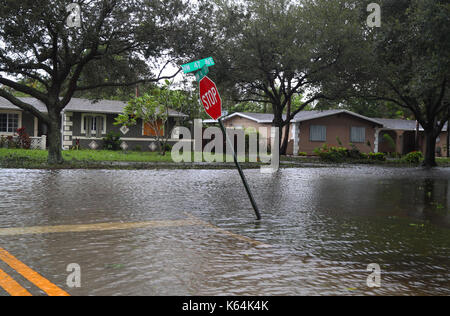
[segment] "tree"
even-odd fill
[[[353,27],[352,15],[346,9],[346,5],[329,1],[315,1],[309,0],[300,2],[284,0],[265,0],[233,1],[220,1],[211,16],[215,17],[200,42],[205,44],[204,48],[197,51],[202,55],[212,54],[217,60],[217,65],[212,70],[224,95],[231,94],[233,99],[238,102],[249,102],[266,103],[271,105],[274,116],[273,124],[281,129],[286,128],[284,139],[280,142],[281,146],[280,154],[285,154],[288,145],[290,122],[297,114],[308,106],[323,98],[335,98],[345,89],[336,85],[344,81],[331,80],[346,71],[345,66],[351,64],[342,62],[353,57],[352,42],[355,37],[351,35],[359,30]],[[293,110],[292,100],[295,95],[303,95],[305,99],[302,105]],[[327,87],[328,96],[322,93],[321,86],[330,81],[336,83]]]
[[[171,83],[167,80],[165,86],[161,88],[154,89],[150,94],[146,94],[141,97],[137,97],[130,100],[123,113],[116,118],[116,125],[135,126],[139,119],[149,126],[154,133],[155,136],[159,145],[160,155],[165,156],[167,149],[168,141],[171,136],[172,131],[167,129],[169,125],[168,124],[170,110],[182,110],[183,106],[190,103],[185,94],[179,91],[171,90]]]
[[[450,25],[449,21],[450,11],[450,4],[445,0],[381,0],[380,3],[383,11],[381,28],[367,30],[358,47],[363,47],[366,58],[360,69],[365,69],[357,75],[359,80],[355,82],[356,94],[368,100],[383,101],[391,102],[411,112],[424,128],[426,137],[426,149],[424,166],[433,167],[437,165],[435,160],[436,140],[450,114],[449,76],[450,68]]]
[[[365,116],[375,118],[407,119],[414,118],[413,114],[407,109],[403,108],[392,102],[366,99],[362,98],[353,97],[348,97],[344,100],[337,102],[330,102],[327,100],[321,101],[316,105],[315,109],[318,110],[341,109],[345,109],[359,114]]]
[[[51,164],[62,163],[61,144],[61,112],[67,105],[75,94],[101,88],[114,88],[158,81],[163,79],[163,75],[154,76],[147,61],[154,60],[172,52],[173,41],[173,33],[178,33],[185,6],[181,0],[156,1],[152,0],[95,0],[91,1],[81,0],[72,1],[79,5],[81,22],[80,26],[70,27],[73,16],[66,8],[68,2],[61,0],[45,0],[41,1],[27,0],[0,0],[0,86],[0,95],[22,109],[34,115],[48,126],[49,155],[47,160]],[[12,91],[21,93],[36,98],[46,106],[48,113],[41,113],[30,104],[22,101],[16,97]],[[34,87],[20,81],[24,79],[38,81],[40,88]]]
[[[266,104],[263,104],[255,102],[244,102],[233,105],[229,108],[230,112],[229,114],[232,114],[238,112],[242,112],[261,113],[265,113],[267,112],[267,108]]]

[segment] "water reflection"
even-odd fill
[[[256,170],[245,171],[263,215],[263,221],[257,223],[238,174],[235,170],[97,171],[48,171],[0,170],[0,227],[22,227],[51,225],[184,219],[186,212],[227,230],[272,245],[271,249],[260,249],[205,227],[177,227],[162,229],[19,236],[0,238],[0,247],[4,247],[59,284],[65,284],[65,268],[68,263],[77,262],[83,267],[85,284],[81,290],[72,290],[71,294],[128,295],[228,295],[363,294],[449,294],[450,242],[449,192],[450,170],[393,169],[363,166],[351,168],[288,169],[272,175],[262,175]],[[366,266],[371,263],[381,264],[383,271],[383,288],[369,291],[364,283],[367,277]]]

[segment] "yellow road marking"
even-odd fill
[[[32,296],[29,292],[18,283],[2,270],[0,268],[0,287],[4,289],[6,292],[12,296]]]
[[[21,262],[5,250],[0,248],[0,260],[2,260],[26,279],[32,283],[45,292],[48,296],[70,296],[69,294],[43,277],[33,270]]]
[[[131,223],[105,223],[97,224],[75,225],[45,226],[17,228],[4,228],[0,229],[0,236],[32,235],[35,234],[61,233],[76,232],[106,231],[126,230],[141,228],[177,227],[190,226],[197,226],[201,224],[197,221],[193,220],[177,220],[173,221],[155,221]]]
[[[105,223],[95,224],[73,225],[45,226],[28,227],[6,228],[0,228],[0,237],[5,236],[27,235],[40,234],[80,232],[110,231],[125,230],[143,228],[181,227],[188,226],[204,226],[222,234],[257,246],[271,247],[271,246],[247,237],[222,229],[218,227],[193,216],[189,213],[185,213],[189,220],[153,221],[130,223]]]
[[[257,241],[248,237],[237,234],[223,229],[216,226],[212,224],[195,217],[189,213],[185,213],[185,215],[189,217],[192,220],[197,222],[203,226],[205,226],[214,230],[215,231],[220,233],[248,243],[252,244],[256,246],[267,247],[267,248],[271,247],[270,245]]]
[[[78,232],[101,231],[108,231],[125,230],[141,228],[175,227],[192,226],[204,226],[222,234],[251,244],[256,246],[271,247],[271,246],[255,240],[220,228],[214,225],[199,219],[188,213],[184,213],[188,216],[189,220],[159,221],[154,221],[131,223],[105,223],[97,224],[75,225],[43,226],[16,228],[4,228],[0,229],[0,236],[30,235],[37,234],[59,233]],[[50,296],[70,296],[69,294],[34,271],[5,250],[0,247],[0,259],[10,266],[25,278]],[[0,269],[0,286],[13,296],[31,296],[31,294],[7,274]]]

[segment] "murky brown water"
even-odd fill
[[[272,248],[258,247],[203,226],[138,229],[115,231],[6,236],[0,238],[0,246],[73,295],[332,295],[377,294],[414,295],[431,294],[450,295],[450,170],[395,169],[363,166],[350,168],[286,169],[274,175],[261,175],[258,170],[245,171],[264,217],[261,223],[256,222],[236,170],[110,171],[52,171],[0,170],[0,228],[42,226],[185,219],[187,213],[232,232],[269,244]],[[82,267],[82,288],[72,290],[66,286],[66,266],[76,262]],[[366,280],[370,273],[365,270],[370,263],[380,264],[382,271],[382,287],[374,290],[367,287]],[[0,261],[0,268],[9,271],[6,266]]]

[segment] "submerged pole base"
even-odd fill
[[[234,161],[238,170],[249,198],[253,208],[255,212],[256,217],[258,221],[262,219],[260,212],[254,198],[246,179],[245,175],[239,163],[237,155],[235,151],[234,150],[233,145],[228,137],[227,133],[222,121],[222,118],[219,118],[218,120],[224,136],[233,153]]]

